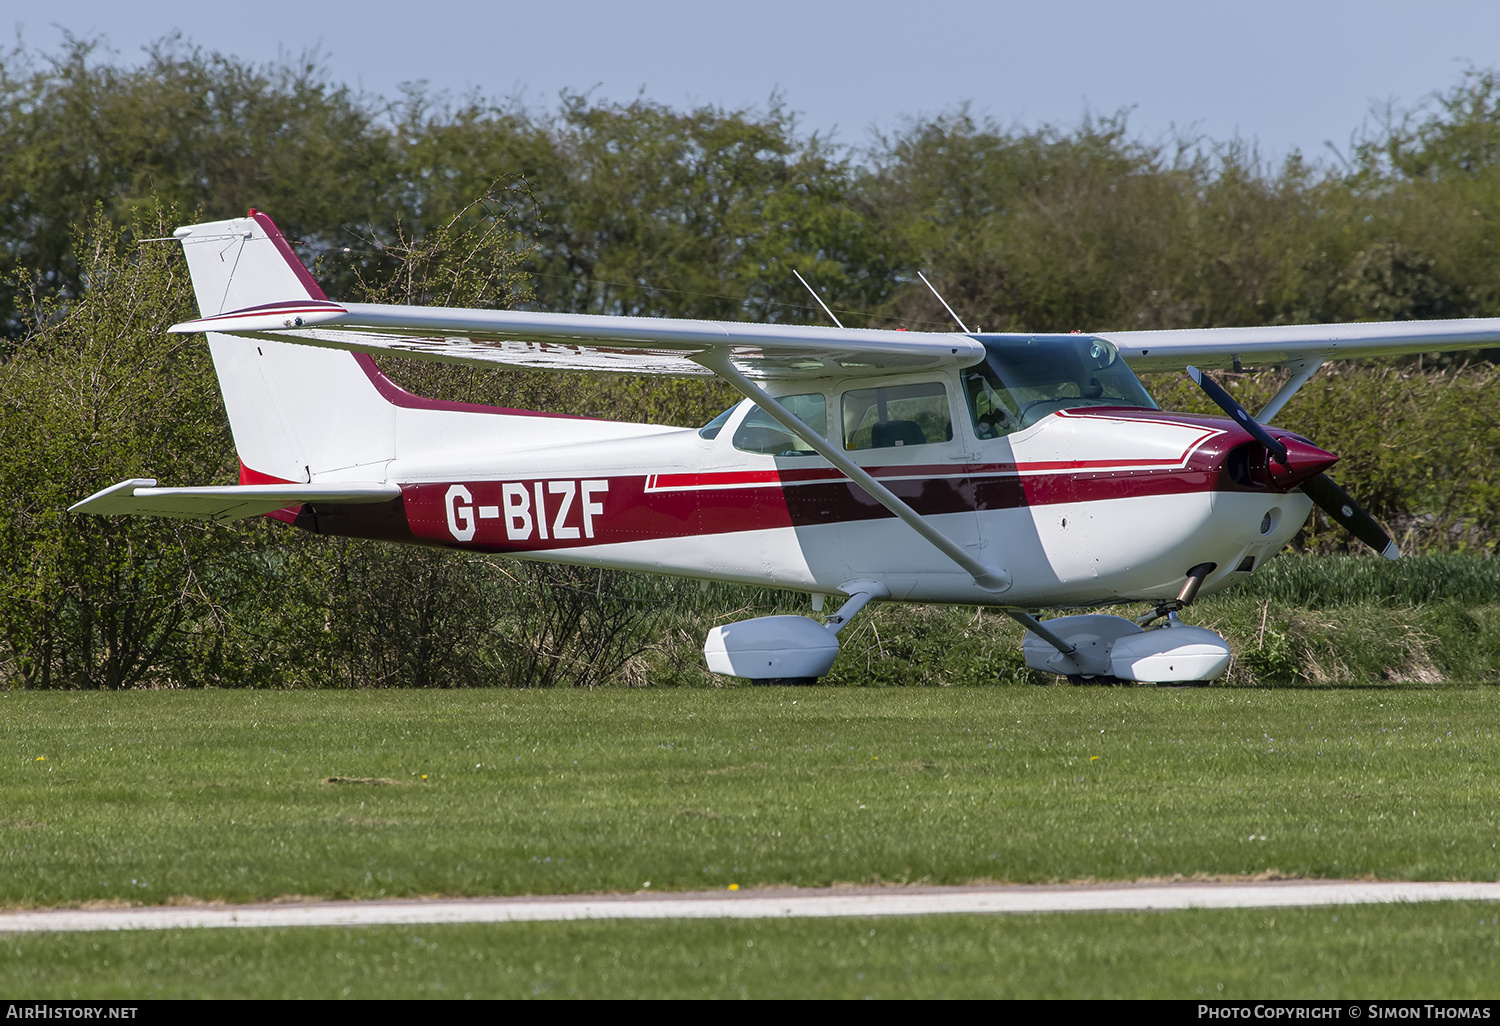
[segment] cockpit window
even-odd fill
[[[1053,411],[1093,406],[1123,406],[1152,409],[1156,406],[1113,344],[1103,339],[1081,336],[982,338],[987,353],[984,363],[963,371],[965,387],[976,434],[981,439],[1001,436],[1030,425]]]
[[[747,452],[777,456],[809,456],[817,454],[805,440],[790,433],[757,405],[750,410],[735,431],[731,442],[735,448]],[[827,432],[826,401],[821,393],[777,397],[778,402],[814,431],[826,438]]]

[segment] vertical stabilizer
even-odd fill
[[[383,480],[384,464],[395,456],[395,409],[378,391],[383,379],[367,357],[314,347],[208,332],[208,339],[241,465],[243,482],[308,482],[321,475],[344,471],[339,476]],[[182,242],[202,317],[269,304],[327,298],[270,218],[252,209],[246,217],[183,227],[174,233]]]

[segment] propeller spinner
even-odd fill
[[[1297,481],[1301,490],[1332,519],[1384,557],[1393,560],[1400,557],[1400,550],[1375,519],[1343,489],[1318,468],[1318,472],[1302,476],[1285,443],[1274,436],[1248,413],[1230,394],[1196,367],[1188,366],[1187,373],[1213,401],[1267,449],[1269,456],[1283,468],[1283,473]]]

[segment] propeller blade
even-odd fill
[[[1301,488],[1327,515],[1387,559],[1395,560],[1400,557],[1399,549],[1374,518],[1366,511],[1344,490],[1325,474],[1319,474],[1302,482]]]
[[[1317,473],[1300,481],[1300,488],[1332,519],[1384,557],[1393,560],[1400,558],[1400,550],[1375,519],[1346,492],[1324,473]],[[1194,382],[1221,408],[1267,449],[1276,462],[1290,469],[1287,445],[1274,437],[1257,421],[1225,390],[1195,367],[1190,366],[1185,369]],[[1330,463],[1322,462],[1303,468],[1303,472]]]
[[[1242,426],[1249,434],[1266,447],[1275,460],[1284,466],[1288,464],[1288,454],[1286,446],[1274,437],[1258,422],[1225,390],[1195,367],[1189,366],[1185,369],[1194,382],[1222,409]]]

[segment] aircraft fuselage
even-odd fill
[[[952,439],[849,450],[855,461],[983,563],[1008,570],[1014,584],[1001,595],[979,589],[971,577],[818,455],[744,451],[756,408],[747,401],[712,432],[622,425],[568,423],[596,437],[515,451],[474,451],[441,460],[394,460],[385,473],[402,487],[401,500],[374,506],[311,505],[274,515],[311,530],[694,578],[737,581],[833,595],[849,580],[878,579],[896,600],[1040,606],[1078,606],[1121,600],[1161,600],[1176,594],[1191,566],[1214,563],[1204,594],[1241,579],[1282,547],[1306,519],[1311,502],[1250,464],[1260,449],[1229,419],[1163,413],[1154,409],[1106,406],[1056,410],[1003,437],[979,438],[961,407],[951,421]]]

